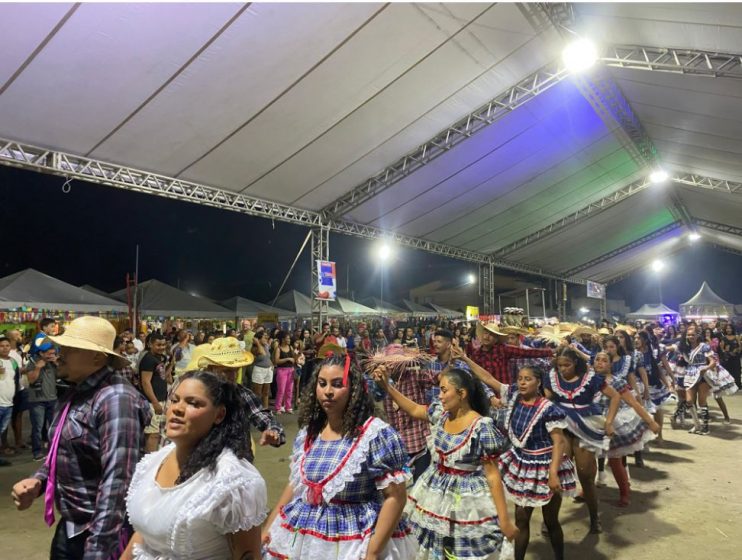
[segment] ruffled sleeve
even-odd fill
[[[607,385],[605,378],[597,374],[593,374],[589,382],[589,388],[592,393],[596,394],[602,391]]]
[[[396,431],[387,425],[382,429],[378,433],[370,443],[369,448],[368,469],[370,476],[374,479],[377,490],[382,490],[392,484],[404,484],[412,477],[406,464],[408,458],[400,437]]]
[[[547,431],[550,432],[556,429],[561,429],[563,430],[567,428],[566,415],[562,409],[552,403],[544,414],[543,418]]]
[[[624,393],[630,391],[630,387],[625,379],[613,377],[612,382],[612,386],[616,391],[620,393]]]
[[[497,428],[492,418],[488,417],[482,417],[479,421],[472,438],[472,451],[479,455],[481,462],[495,461],[506,447],[506,438]]]
[[[640,352],[635,350],[634,353],[634,358],[635,362],[634,365],[634,369],[635,371],[646,366],[643,354]]]
[[[267,491],[265,482],[256,469],[245,460],[238,460],[234,455],[226,454],[221,459],[217,472],[211,484],[212,491],[207,499],[196,507],[207,512],[205,518],[216,527],[219,533],[228,534],[250,529],[261,525],[267,517]]]
[[[301,478],[299,470],[301,458],[304,452],[304,444],[307,433],[306,428],[301,428],[298,433],[294,441],[290,462],[290,474],[289,481],[295,490],[298,488],[301,482]]]
[[[432,425],[438,424],[442,416],[444,411],[441,403],[439,398],[434,398],[429,406],[427,411],[429,423]]]

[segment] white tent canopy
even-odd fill
[[[295,316],[294,312],[262,303],[238,296],[236,296],[220,302],[222,306],[232,311],[234,317],[256,318],[258,314],[276,314],[280,320],[288,320]]]
[[[403,307],[407,309],[409,314],[419,317],[428,317],[426,318],[434,317],[438,315],[438,313],[430,308],[424,306],[407,299],[403,299],[402,302]]]
[[[337,296],[335,303],[330,305],[333,307],[341,311],[344,315],[365,316],[377,315],[379,313],[376,310],[351,300]]]
[[[315,226],[322,215],[344,221],[336,231],[374,238],[392,233],[408,245],[479,262],[492,256],[499,266],[582,281],[610,282],[658,258],[688,248],[687,231],[696,230],[707,243],[742,252],[742,139],[739,67],[742,9],[735,3],[581,3],[566,6],[564,22],[544,3],[208,3],[0,3],[0,35],[4,40],[0,68],[0,139],[0,163],[72,176],[119,187]],[[599,39],[600,60],[592,71],[575,77],[561,67],[560,54],[571,34],[563,28]],[[666,188],[653,190],[645,179],[660,162],[671,176]],[[133,169],[145,172],[140,181],[126,181]],[[109,173],[102,163],[127,167]],[[219,194],[205,195],[208,187],[222,189]]]
[[[714,292],[705,280],[700,289],[691,299],[680,305],[681,314],[685,317],[728,317],[733,316],[735,307],[732,303],[728,302],[719,296]]]
[[[459,311],[454,310],[432,303],[427,304],[436,311],[438,315],[444,317],[452,319],[456,318],[460,318],[465,316],[465,314]]]
[[[382,314],[386,316],[401,315],[408,315],[409,311],[396,306],[387,300],[381,301],[380,299],[373,297],[369,297],[361,301],[366,305],[373,308],[377,314]]]
[[[234,319],[233,312],[205,298],[192,295],[155,279],[152,279],[138,284],[139,301],[138,310],[141,317],[173,317],[185,319]],[[112,296],[126,302],[127,294],[126,288],[112,293]]]
[[[294,315],[302,317],[311,317],[312,313],[312,303],[309,297],[296,290],[291,290],[279,296],[275,302],[277,306],[291,311]],[[328,306],[328,316],[333,317],[338,317],[344,315],[341,311],[331,306]]]
[[[0,279],[0,309],[6,310],[27,307],[52,311],[68,311],[85,313],[106,312],[126,313],[129,308],[112,298],[99,295],[82,289],[30,268],[10,275]]]
[[[630,319],[657,319],[658,317],[670,315],[673,316],[679,316],[680,314],[663,304],[645,304],[635,311],[627,314],[626,317]]]

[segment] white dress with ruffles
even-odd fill
[[[138,463],[127,496],[127,508],[130,521],[143,540],[143,545],[134,545],[133,556],[136,560],[214,560],[232,558],[226,535],[261,525],[267,516],[267,495],[265,482],[255,467],[246,460],[240,460],[227,448],[219,456],[215,472],[203,469],[180,485],[164,488],[154,480],[161,465],[175,446],[171,444],[156,452],[147,455]]]

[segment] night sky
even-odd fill
[[[6,241],[0,262],[1,277],[30,267],[75,285],[89,284],[109,292],[124,288],[126,272],[134,272],[136,244],[140,245],[140,282],[153,278],[218,301],[237,295],[260,301],[272,301],[308,230],[304,227],[118,189],[73,181],[70,194],[62,193],[63,178],[0,166],[0,185],[3,193],[0,215]],[[668,268],[662,278],[663,302],[674,308],[692,296],[705,278],[722,298],[742,304],[742,258],[701,244],[667,259]],[[475,265],[409,249],[398,249],[385,277],[384,299],[400,300],[411,288],[429,281],[443,279],[455,282],[478,270]],[[348,283],[355,299],[379,295],[379,270],[373,259],[375,242],[346,236],[330,235],[330,259],[337,262],[339,288],[343,291]],[[608,288],[608,297],[626,299],[632,309],[658,300],[657,281],[651,272],[642,271]],[[308,292],[310,251],[308,244],[285,288]]]

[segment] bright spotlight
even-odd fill
[[[580,313],[585,314],[589,313],[589,309],[585,307],[582,307],[579,309]]]
[[[665,263],[658,259],[654,259],[656,260],[652,261],[651,266],[652,270],[656,272],[659,272],[664,269],[665,265]]]
[[[597,50],[594,44],[589,40],[584,38],[580,38],[568,45],[564,50],[562,54],[563,61],[570,72],[580,72],[586,70],[595,64],[598,58]]]
[[[698,233],[696,232],[692,232],[688,234],[688,239],[692,242],[698,241],[701,237],[702,236]]]
[[[383,262],[387,261],[391,257],[392,251],[391,247],[388,244],[384,243],[378,248],[378,256],[379,260]]]
[[[471,273],[467,275],[467,280],[469,284],[474,284],[476,281],[476,276],[472,273]]]
[[[661,183],[667,180],[669,176],[667,172],[662,169],[657,169],[651,173],[649,177],[651,182],[655,184]]]

